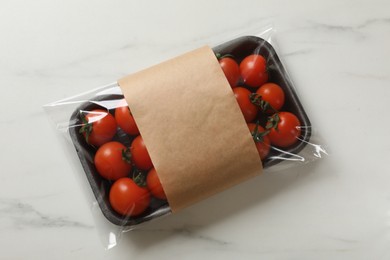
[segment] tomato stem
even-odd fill
[[[122,149],[122,160],[128,163],[129,165],[131,162],[131,155],[132,157],[130,150],[131,149],[127,147],[126,149]]]
[[[278,125],[280,121],[280,117],[278,112],[276,113],[271,116],[269,116],[267,121],[266,128],[268,130],[272,129],[272,128],[276,130],[277,132],[278,130]]]
[[[253,132],[251,133],[254,141],[257,142],[263,142],[265,136],[269,134],[270,130],[269,129],[265,130],[267,131],[259,132],[259,124],[260,124],[258,120],[256,121],[256,125]]]
[[[262,96],[256,93],[251,93],[249,97],[251,103],[255,105],[261,109],[263,113],[265,113],[271,110],[274,113],[278,113],[278,111],[271,106],[268,102],[262,99]]]
[[[132,174],[132,178],[135,183],[140,187],[146,187],[146,178],[144,174],[139,169],[135,168],[134,169]]]
[[[87,143],[89,143],[89,137],[92,131],[92,123],[89,123],[85,115],[80,111],[80,115],[81,119],[83,125],[82,126],[79,130],[80,135],[81,134],[85,134],[85,138]]]
[[[260,95],[256,93],[251,93],[249,96],[251,103],[260,108],[263,113],[268,113],[266,112],[272,111],[274,115],[269,116],[266,125],[266,130],[269,132],[273,127],[277,132],[278,130],[278,125],[280,121],[279,112],[279,111],[275,109],[266,101],[262,99],[261,95]]]

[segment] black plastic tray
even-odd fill
[[[213,48],[214,53],[227,54],[232,54],[238,63],[248,55],[255,53],[263,55],[266,59],[269,66],[274,67],[269,73],[269,82],[273,82],[281,86],[285,93],[285,103],[281,111],[288,111],[293,113],[297,116],[301,123],[301,134],[300,141],[290,147],[283,149],[282,153],[280,149],[271,149],[270,153],[267,158],[263,163],[264,168],[272,166],[297,153],[303,149],[309,140],[311,135],[311,125],[306,113],[295,92],[292,84],[281,62],[274,49],[269,43],[262,39],[254,36],[245,36],[225,43]],[[87,144],[83,136],[78,133],[81,126],[80,115],[80,111],[87,111],[99,108],[106,109],[104,102],[109,100],[122,99],[123,95],[107,95],[96,98],[84,103],[75,110],[71,116],[69,124],[75,127],[70,127],[69,132],[75,148],[88,180],[102,212],[107,219],[114,224],[122,226],[135,226],[139,224],[170,213],[168,202],[152,198],[149,208],[142,215],[135,217],[125,217],[118,214],[112,209],[108,200],[109,189],[113,182],[102,178],[97,172],[93,162],[96,149]],[[130,146],[133,137],[125,134],[119,127],[114,139],[121,142],[126,146]],[[108,110],[113,114],[115,110]],[[246,86],[241,82],[240,86]]]

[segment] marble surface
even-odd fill
[[[173,259],[335,259],[390,259],[390,147],[388,109],[390,98],[390,2],[378,0],[368,1],[278,1],[107,1],[16,1],[2,0],[0,12],[0,106],[2,113],[0,120],[0,184],[0,259]],[[43,104],[74,95],[111,82],[128,73],[148,66],[195,47],[244,32],[250,33],[271,22],[276,30],[273,35],[285,64],[318,133],[329,148],[330,156],[302,167],[261,176],[176,214],[151,223],[138,230],[124,234],[116,247],[105,250],[100,230],[109,227],[93,216],[97,214],[79,175],[80,167],[71,163],[72,156],[64,147],[64,140],[54,130],[42,108]]]

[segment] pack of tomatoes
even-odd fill
[[[273,46],[264,39],[254,36],[243,36],[212,48],[191,54],[143,73],[132,75],[127,79],[70,99],[55,102],[46,106],[49,111],[61,111],[62,117],[55,118],[58,127],[64,131],[74,147],[85,175],[101,211],[107,220],[116,225],[131,229],[142,223],[176,211],[278,165],[287,162],[305,162],[320,157],[324,150],[320,145],[311,142],[311,123],[296,93],[293,85]],[[193,86],[177,92],[177,96],[171,96],[170,91],[164,92],[164,88],[186,88],[186,77],[195,82]],[[213,179],[219,182],[226,180],[224,185],[214,188]],[[184,74],[183,79],[177,79],[177,74]],[[217,161],[214,165],[209,161]],[[197,181],[202,178],[207,181]]]

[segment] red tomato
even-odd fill
[[[135,121],[126,102],[124,102],[124,105],[116,108],[115,111],[115,118],[118,125],[125,133],[132,135],[138,135],[139,131]]]
[[[130,148],[132,156],[132,160],[136,167],[142,170],[148,170],[152,168],[153,166],[152,162],[146,147],[143,140],[142,136],[138,135],[133,141]]]
[[[110,190],[109,195],[109,201],[113,209],[118,213],[125,216],[136,216],[142,214],[146,209],[149,205],[150,201],[150,195],[149,191],[145,188],[138,186],[132,179],[125,177],[126,178],[121,178],[115,181]]]
[[[266,101],[270,104],[272,108],[276,110],[280,110],[283,106],[285,98],[284,92],[280,86],[274,83],[267,83],[263,85],[255,92],[261,96],[262,100]]]
[[[165,200],[167,199],[156,171],[153,167],[148,173],[146,180],[147,186],[153,196],[159,199]]]
[[[265,58],[260,55],[254,54],[248,56],[241,61],[240,66],[240,70],[241,76],[245,84],[251,87],[258,87],[263,84],[267,82],[268,80],[267,64]]]
[[[233,88],[233,91],[238,103],[241,110],[247,123],[252,122],[255,118],[257,114],[258,110],[256,106],[252,104],[249,97],[251,93],[250,91],[242,87],[235,87],[237,88]]]
[[[105,143],[111,140],[115,134],[117,129],[117,125],[115,120],[113,116],[108,112],[104,110],[100,109],[96,109],[91,111],[83,111],[83,113],[87,113],[86,115],[82,114],[82,121],[83,125],[80,129],[79,132],[84,135],[88,144],[95,146],[100,146]]]
[[[301,134],[300,123],[299,119],[293,114],[289,112],[279,112],[279,122],[277,125],[277,130],[272,128],[269,134],[270,142],[276,146],[283,147],[287,147],[292,145],[297,142],[300,135]]]
[[[94,159],[95,166],[99,174],[103,177],[110,180],[116,180],[129,174],[132,168],[131,163],[131,158],[129,149],[122,144],[114,141],[106,143],[99,148],[96,153]]]
[[[256,147],[260,156],[261,160],[264,160],[267,156],[269,154],[270,148],[270,141],[268,136],[266,135],[259,138],[261,140],[257,141],[255,140]],[[253,136],[256,126],[257,125],[253,123],[249,123],[248,126],[249,129],[252,135]],[[265,129],[263,128],[264,127],[258,126],[258,133],[260,134],[265,132]]]
[[[219,60],[220,65],[231,87],[235,87],[237,84],[239,80],[240,76],[240,70],[238,65],[235,60],[229,57],[226,57]]]

